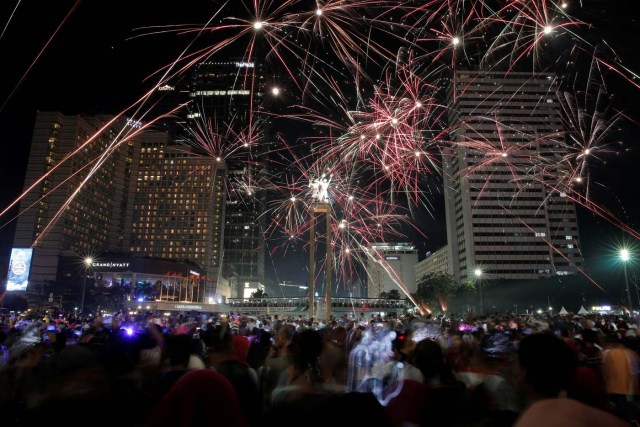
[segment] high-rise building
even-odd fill
[[[455,277],[460,280],[471,279],[476,268],[482,269],[483,277],[491,279],[533,279],[575,273],[582,262],[575,206],[559,184],[562,178],[562,159],[566,153],[561,115],[553,76],[532,77],[530,73],[512,73],[458,71],[449,89],[451,144],[443,153],[446,220],[451,267]]]
[[[59,257],[63,255],[78,256],[80,266],[83,258],[98,249],[116,250],[122,236],[127,199],[124,190],[130,171],[133,141],[126,141],[102,160],[101,155],[109,150],[116,136],[128,126],[127,121],[123,119],[107,124],[114,117],[102,116],[91,117],[67,116],[57,112],[37,112],[25,179],[24,189],[27,195],[21,200],[14,238],[14,247],[25,248],[33,246],[34,251],[29,282],[35,284],[50,283],[57,279]]]
[[[195,141],[190,141],[198,132],[194,132],[198,127],[211,129],[217,133],[221,140],[209,149],[217,147],[227,167],[226,191],[227,195],[224,231],[223,261],[226,271],[230,271],[239,285],[233,289],[238,289],[239,294],[233,297],[243,297],[243,288],[264,288],[265,276],[265,220],[264,213],[266,196],[260,184],[260,177],[264,164],[262,157],[268,142],[263,140],[267,134],[268,122],[264,115],[258,114],[263,107],[263,98],[265,90],[265,77],[261,65],[253,61],[228,59],[228,61],[207,61],[199,64],[194,70],[189,81],[188,97],[192,101],[177,138],[193,146]],[[212,156],[217,153],[208,152]]]
[[[368,298],[378,298],[382,292],[388,292],[391,290],[398,290],[402,296],[404,292],[416,293],[415,265],[418,261],[418,252],[413,244],[401,242],[403,243],[379,243],[371,245],[367,263],[368,289]]]
[[[161,132],[151,132],[135,147],[128,193],[129,197],[123,241],[128,242],[127,252],[165,259],[188,260],[197,264],[204,270],[207,297],[217,297],[217,285],[221,266],[223,231],[225,212],[225,196],[224,185],[226,174],[225,163],[209,156],[196,155],[169,141],[168,134]]]
[[[450,261],[448,246],[444,246],[433,253],[429,252],[426,258],[415,265],[416,279],[417,284],[424,277],[430,274],[451,274]]]
[[[61,258],[77,258],[79,271],[84,258],[106,252],[125,253],[138,256],[191,262],[198,266],[205,277],[206,296],[216,296],[216,285],[221,265],[225,199],[224,185],[226,174],[226,164],[211,157],[194,154],[173,143],[166,132],[147,130],[127,139],[128,131],[141,125],[126,119],[113,120],[113,116],[67,116],[57,112],[39,112],[36,119],[25,181],[26,195],[21,203],[13,247],[34,247],[30,281],[35,284],[52,282],[60,279]]]

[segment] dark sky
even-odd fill
[[[0,136],[4,153],[0,158],[0,207],[6,207],[21,191],[34,118],[37,110],[59,110],[66,114],[85,113],[116,113],[139,98],[154,81],[144,82],[145,77],[175,59],[191,38],[172,34],[131,37],[142,32],[133,29],[154,25],[201,23],[207,20],[220,2],[193,0],[168,1],[134,0],[107,0],[41,2],[33,0],[13,1],[3,1],[0,7],[0,56],[3,66],[0,87]],[[611,90],[614,95],[614,105],[630,116],[616,138],[626,141],[617,155],[611,155],[605,164],[592,171],[591,197],[600,205],[608,209],[627,225],[637,229],[640,212],[640,180],[637,171],[639,126],[632,122],[640,117],[637,104],[640,89],[610,74]],[[582,0],[585,6],[580,12],[580,18],[595,24],[584,32],[590,39],[605,38],[615,49],[625,66],[636,72],[640,71],[634,40],[640,32],[637,0]],[[580,215],[584,251],[590,273],[599,281],[618,282],[621,278],[619,269],[613,268],[610,260],[614,249],[622,243],[634,244],[636,239],[582,209]],[[419,243],[421,257],[445,244],[443,202],[435,195],[433,215],[421,214],[418,219],[419,225],[429,230],[427,239]],[[12,222],[0,230],[0,259],[9,253],[13,231]],[[0,217],[0,225],[5,225],[9,216]]]

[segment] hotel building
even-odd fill
[[[38,112],[36,119],[25,181],[25,196],[21,202],[14,240],[14,248],[33,248],[30,283],[35,285],[71,279],[74,274],[68,267],[68,259],[77,258],[76,276],[86,269],[83,260],[88,256],[100,263],[100,253],[117,253],[140,257],[182,261],[195,265],[204,290],[203,297],[218,297],[216,286],[221,265],[225,199],[224,185],[227,165],[210,157],[191,153],[171,142],[167,133],[148,130],[131,137],[131,131],[142,125],[123,119],[113,120],[113,116],[67,116],[57,112]],[[66,259],[65,268],[61,269],[61,257]]]

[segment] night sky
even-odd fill
[[[3,63],[0,87],[0,136],[4,153],[0,158],[0,206],[5,207],[21,192],[33,124],[37,110],[59,110],[66,114],[87,113],[117,113],[139,98],[155,81],[145,79],[162,66],[172,61],[190,41],[190,37],[167,34],[140,36],[142,27],[205,22],[220,2],[188,0],[158,2],[147,0],[109,0],[37,2],[11,0],[0,4],[0,57]],[[612,136],[612,146],[619,154],[611,154],[603,164],[592,169],[590,197],[635,230],[639,230],[640,206],[640,180],[638,172],[640,124],[639,102],[640,89],[608,72],[607,79],[615,108],[623,111],[627,117],[620,125],[621,130]],[[603,38],[612,46],[623,64],[636,73],[640,71],[636,40],[640,32],[638,0],[583,0],[584,7],[575,15],[594,25],[585,31],[590,38]],[[623,244],[636,245],[640,257],[640,248],[635,239],[587,211],[578,209],[587,270],[600,285],[617,287],[622,279],[620,266],[611,261],[617,248]],[[427,251],[433,251],[446,244],[443,199],[434,193],[432,213],[421,213],[416,221],[428,237],[417,242],[421,260]],[[13,223],[6,223],[15,213],[15,209],[0,218],[0,259],[9,255],[13,233]],[[297,274],[282,267],[278,278],[285,280]],[[281,264],[281,255],[276,255],[268,264]]]

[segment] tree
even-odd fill
[[[430,273],[420,278],[415,295],[417,299],[420,303],[424,303],[428,306],[433,309],[437,307],[444,309],[448,306],[449,299],[455,296],[460,292],[464,290],[469,290],[474,288],[474,283],[470,281],[466,281],[461,283],[456,281],[452,276],[446,273]]]
[[[397,300],[401,300],[402,298],[401,294],[400,293],[397,289],[392,289],[392,290],[385,292],[380,293],[379,298],[382,299]]]
[[[269,297],[267,293],[262,289],[257,289],[257,290],[253,292],[250,294],[250,298],[254,299],[267,298]]]

